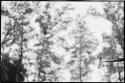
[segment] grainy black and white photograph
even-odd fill
[[[103,2],[99,2],[95,1],[96,2],[88,1],[48,1],[1,1],[1,53],[0,70],[1,78],[0,82],[124,82],[124,2],[120,1],[114,2]]]

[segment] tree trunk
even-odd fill
[[[38,82],[42,81],[41,80],[40,81],[41,77],[40,73],[43,72],[41,70],[42,66],[41,68],[42,59],[43,51],[45,47],[44,46],[45,39],[45,35],[44,35],[42,48],[41,55],[39,59],[40,59],[40,63],[39,61],[40,65],[39,63],[39,68],[38,72],[39,70],[38,77]]]
[[[81,68],[82,70],[81,63],[82,59],[81,54],[82,49],[81,51],[81,46],[82,42],[80,37],[80,54],[79,52],[80,56],[79,59],[80,57],[79,69],[79,79],[81,83],[82,81],[82,74],[81,76],[82,73]]]
[[[122,82],[121,75],[120,66],[119,68],[119,63],[117,63],[118,67],[118,71],[119,81]]]

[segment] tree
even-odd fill
[[[10,2],[10,5],[8,2],[8,4],[10,8],[10,10],[5,8],[4,4],[2,4],[2,8],[3,14],[1,14],[9,18],[9,22],[2,28],[6,31],[3,41],[1,43],[1,47],[3,50],[3,52],[6,47],[11,48],[11,47],[13,44],[17,44],[20,48],[19,49],[15,49],[15,51],[17,51],[19,58],[18,60],[6,59],[4,51],[2,54],[2,58],[5,58],[1,60],[1,63],[3,67],[1,70],[2,72],[6,71],[5,72],[6,77],[3,76],[2,81],[13,81],[17,82],[20,81],[24,81],[24,76],[26,72],[26,69],[24,68],[24,64],[22,63],[24,50],[23,49],[23,45],[24,45],[23,43],[27,41],[25,40],[24,42],[24,34],[26,33],[24,29],[23,28],[29,24],[29,21],[25,21],[26,19],[26,14],[31,13],[31,10],[30,12],[28,11],[27,13],[28,4],[24,2]],[[9,58],[12,58],[8,56],[10,55],[9,52],[6,56]],[[16,13],[16,15],[12,14],[15,13]],[[4,69],[5,67],[5,71]],[[6,70],[7,68],[7,72]]]
[[[113,38],[115,38],[114,41],[116,39],[117,40],[116,44],[117,42],[121,47],[123,51],[124,49],[124,27],[123,29],[124,25],[124,21],[123,8],[123,3],[121,2],[118,3],[107,3],[105,9],[104,9],[106,16],[107,19],[112,22],[113,26],[113,30],[114,34],[113,33]],[[112,10],[112,12],[109,11]],[[114,6],[112,5],[114,4]]]
[[[51,11],[52,6],[51,5],[53,4],[49,3],[46,3],[43,8],[44,9],[43,11],[39,11],[40,15],[39,14],[35,21],[35,22],[39,24],[40,30],[40,34],[37,35],[40,35],[39,43],[35,44],[35,46],[41,47],[37,50],[35,50],[35,51],[38,56],[37,55],[38,66],[39,64],[38,73],[39,71],[38,76],[38,81],[51,81],[49,82],[53,81],[57,81],[58,78],[57,77],[55,74],[56,72],[56,70],[53,70],[51,67],[51,62],[53,62],[59,65],[60,65],[61,61],[61,58],[56,55],[50,50],[54,48],[50,48],[53,46],[54,42],[50,40],[57,34],[52,32],[57,31],[58,31],[63,28],[65,28],[67,24],[68,24],[70,20],[66,18],[67,19],[62,19],[62,16],[65,15],[68,10],[70,10],[68,6],[61,7],[63,8],[59,10],[58,8],[56,9],[55,10],[55,14],[56,15],[52,16]],[[60,27],[59,29],[55,27],[57,27],[58,24]],[[40,4],[37,6],[38,8],[41,3],[38,3]],[[48,69],[49,71],[46,70]]]
[[[72,55],[71,59],[67,64],[71,69],[72,77],[72,81],[77,81],[82,82],[86,80],[87,79],[86,77],[91,70],[89,67],[89,63],[90,65],[94,59],[91,55],[92,49],[94,49],[96,47],[97,41],[95,39],[91,40],[90,41],[91,37],[90,36],[91,34],[87,28],[86,25],[85,21],[82,19],[77,19],[76,22],[76,30],[72,31],[72,35],[74,36],[75,42],[75,43],[71,49],[70,47],[70,51],[72,48]],[[86,56],[88,55],[89,57],[87,58]],[[78,18],[80,18],[79,16]]]
[[[118,73],[118,78],[117,78],[120,82],[124,81],[123,76],[122,77],[121,72],[125,72],[123,71],[124,67],[122,64],[124,63],[122,63],[124,60],[124,43],[123,45],[124,39],[124,30],[123,25],[124,27],[124,22],[123,18],[124,19],[123,11],[124,7],[123,9],[123,3],[121,2],[107,2],[106,4],[105,2],[104,13],[105,14],[104,17],[111,22],[113,26],[112,25],[112,29],[113,31],[112,36],[107,37],[105,34],[104,38],[106,41],[107,43],[108,41],[111,46],[108,48],[104,48],[102,56],[103,56],[102,60],[103,59],[106,61],[104,62],[108,62],[107,68],[108,70],[107,75],[108,73],[107,79],[108,77],[109,81],[112,81],[111,77],[114,73]],[[120,51],[121,50],[120,52],[117,51],[118,47],[119,46],[121,47]],[[118,64],[113,63],[115,62]],[[123,66],[120,66],[121,65]]]
[[[108,20],[112,23],[112,35],[110,36],[108,36],[104,34],[103,37],[104,42],[108,42],[110,45],[111,46],[107,48],[103,48],[103,53],[102,51],[99,55],[100,63],[101,61],[100,66],[102,63],[102,67],[107,67],[107,71],[108,70],[105,76],[106,79],[107,77],[106,81],[110,82],[114,80],[112,79],[111,77],[113,74],[118,73],[118,78],[116,79],[114,79],[121,82],[124,81],[123,78],[125,76],[121,76],[121,71],[123,74],[124,65],[123,67],[124,55],[124,43],[123,45],[124,39],[124,27],[123,29],[124,24],[124,20],[122,19],[124,19],[123,8],[124,10],[123,6],[124,6],[122,2],[105,2],[104,5],[104,15],[100,14],[97,12],[95,11],[97,10],[92,9],[90,9],[94,11],[92,12],[90,12],[90,14],[92,13],[93,16],[99,16],[103,17]],[[119,46],[121,47],[120,49],[117,47]],[[118,51],[117,51],[118,49],[120,50]],[[106,62],[108,63],[105,63]]]

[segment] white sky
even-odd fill
[[[102,37],[102,34],[105,33],[107,34],[105,35],[110,35],[113,33],[111,32],[112,28],[111,30],[112,24],[110,22],[105,19],[100,17],[95,17],[89,16],[86,18],[87,24],[87,25],[89,29],[93,34],[96,38],[97,39],[98,39],[99,44],[96,50],[97,51],[94,51],[93,55],[96,56],[98,52],[99,53],[103,50],[103,46],[107,46],[108,45],[104,44]]]
[[[85,18],[85,19],[87,22],[88,29],[92,32],[93,32],[93,34],[98,41],[99,43],[100,44],[96,47],[98,48],[91,54],[94,56],[95,56],[100,52],[101,52],[104,46],[108,46],[108,45],[103,43],[102,37],[102,33],[106,33],[107,35],[111,35],[111,26],[112,26],[110,22],[103,18],[97,17],[95,17],[87,15]],[[54,6],[57,7],[62,7],[60,6],[70,3],[74,8],[75,6],[75,10],[69,14],[72,18],[73,16],[75,20],[77,18],[75,18],[78,14],[82,16],[84,16],[85,15],[87,10],[90,6],[96,8],[99,12],[103,14],[103,10],[102,9],[103,7],[101,2],[52,2],[57,5]],[[99,70],[93,67],[97,67],[98,62],[97,64],[90,67],[94,70],[93,71],[90,76],[92,77],[87,81],[89,81],[94,82],[92,81],[97,82],[102,81],[101,75],[105,72],[99,72]],[[37,33],[39,32],[39,28],[38,24],[34,22],[34,21],[36,17],[36,15],[34,14],[32,14],[30,20],[31,18],[31,24],[30,26],[34,27],[35,31],[31,34]],[[68,35],[70,34],[66,34],[64,30],[64,32],[60,32],[58,35],[58,36],[62,36],[63,34],[63,37],[67,39],[69,45],[74,43],[73,39],[69,36]],[[64,69],[63,71],[62,69],[64,80],[61,81],[68,81],[69,83],[71,76],[71,74],[70,74],[68,69]],[[55,52],[58,54],[65,55],[65,51],[62,49],[56,46],[57,47],[54,47]],[[38,41],[33,39],[33,40],[29,42],[28,46],[35,49],[36,48],[32,46]],[[66,54],[65,59],[66,63],[70,58],[70,54]],[[6,19],[5,17],[3,18],[2,16],[2,23],[1,22],[2,26],[1,28],[2,28],[4,24],[3,23]],[[74,27],[69,27],[69,33],[73,28]],[[31,71],[35,69],[30,68],[31,70]],[[34,77],[30,76],[33,77],[28,79],[30,80]]]

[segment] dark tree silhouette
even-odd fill
[[[19,68],[17,64],[18,60],[12,61],[8,56],[7,54],[7,56],[2,59],[4,60],[2,60],[0,65],[1,65],[0,69],[1,73],[1,82],[11,82],[24,81],[24,74],[26,73],[26,69],[25,69],[23,64],[21,64],[20,63]]]

